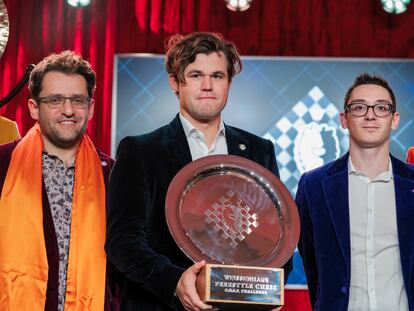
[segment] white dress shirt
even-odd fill
[[[391,160],[387,171],[382,173],[372,180],[356,169],[349,158],[348,168],[349,190],[350,235],[351,243],[351,278],[349,303],[348,310],[357,311],[380,311],[408,311],[408,303],[403,280],[400,257],[396,216],[396,209],[394,183]]]
[[[208,155],[223,154],[228,154],[227,144],[226,139],[225,133],[225,129],[223,121],[221,120],[218,132],[216,137],[212,145],[208,147],[202,132],[198,130],[180,113],[179,115],[189,146],[192,158],[193,161],[200,158]]]

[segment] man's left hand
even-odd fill
[[[213,307],[202,302],[197,292],[196,287],[196,283],[197,275],[206,264],[204,260],[196,263],[186,270],[183,273],[180,278],[176,287],[176,293],[182,304],[187,311],[211,310]]]

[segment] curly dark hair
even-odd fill
[[[43,80],[45,74],[51,71],[55,71],[70,75],[71,74],[79,74],[85,78],[87,85],[87,89],[89,97],[92,97],[96,86],[96,74],[89,62],[83,59],[80,55],[76,54],[72,51],[67,50],[57,54],[53,53],[46,57],[35,66],[30,75],[28,88],[33,98],[38,98],[40,93]]]
[[[184,71],[187,66],[195,61],[197,54],[206,54],[208,55],[214,52],[221,52],[226,56],[228,78],[230,82],[234,75],[238,74],[242,69],[242,62],[234,44],[230,41],[226,41],[221,34],[209,32],[195,32],[185,36],[178,34],[171,36],[165,48],[167,49],[165,66],[168,73],[178,82],[185,83]]]

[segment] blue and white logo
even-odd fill
[[[295,163],[298,169],[301,174],[321,166],[338,158],[340,154],[339,141],[336,132],[336,127],[329,126],[328,124],[319,124],[315,122],[311,122],[311,123],[304,125],[298,129],[298,133],[294,141],[294,146],[293,150]]]

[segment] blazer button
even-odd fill
[[[342,287],[341,288],[341,292],[344,294],[348,293],[347,292],[347,288],[344,286]]]

